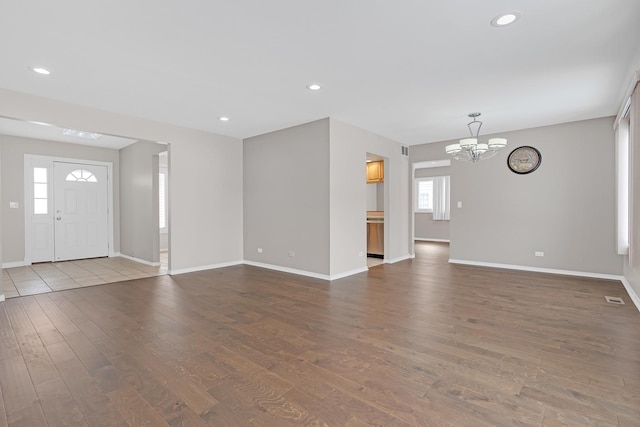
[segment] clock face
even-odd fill
[[[514,173],[521,174],[526,174],[535,171],[539,166],[541,162],[541,154],[536,148],[528,146],[523,146],[515,149],[511,152],[507,159],[508,166]]]

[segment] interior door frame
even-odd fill
[[[107,218],[108,256],[113,257],[117,255],[114,249],[113,198],[113,163],[109,162],[42,155],[24,154],[24,226],[25,247],[24,266],[32,265],[32,226],[33,204],[33,167],[47,167],[48,171],[48,182],[52,184],[47,186],[48,208],[49,214],[53,216],[53,168],[54,162],[58,162],[104,166],[107,168]],[[55,261],[54,256],[54,252],[52,249],[51,262]]]

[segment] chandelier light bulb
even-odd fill
[[[487,159],[494,156],[502,148],[506,147],[508,139],[499,137],[489,139],[487,142],[480,142],[479,134],[483,123],[477,119],[482,113],[475,112],[468,115],[473,120],[467,124],[471,137],[460,139],[458,143],[450,144],[445,147],[445,152],[457,160],[476,162],[483,159]]]

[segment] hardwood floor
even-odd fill
[[[640,315],[618,282],[447,264],[448,248],[445,244],[418,243],[416,259],[372,268],[369,272],[329,282],[246,266],[239,266],[176,276],[164,276],[10,299],[0,305],[0,426],[369,426],[640,426]],[[622,296],[627,305],[606,304],[604,295]]]

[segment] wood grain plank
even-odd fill
[[[0,427],[7,427],[8,425],[7,415],[6,410],[4,405],[4,401],[2,389],[2,381],[0,381]]]
[[[78,358],[84,365],[89,373],[93,376],[97,370],[108,366],[110,363],[96,347],[93,342],[86,337],[81,331],[77,330],[74,332],[64,334],[66,341]]]
[[[76,326],[68,317],[50,298],[49,294],[41,294],[34,297],[37,302],[56,328],[61,334],[66,335],[80,331]]]
[[[66,385],[62,379],[57,379],[37,385],[36,390],[45,416],[51,426],[56,426],[80,427],[89,426],[88,422],[78,407]]]
[[[201,415],[205,413],[216,405],[218,401],[199,385],[193,382],[188,378],[179,375],[156,354],[144,346],[127,339],[127,337],[122,335],[112,335],[114,341],[126,346],[129,355],[140,364],[144,365],[146,369],[151,370],[164,383],[197,414]]]
[[[145,423],[174,426],[379,426],[614,425],[635,427],[640,416],[640,350],[640,319],[634,305],[612,306],[604,302],[604,295],[625,294],[623,285],[614,281],[448,264],[447,244],[417,243],[415,259],[376,267],[364,273],[331,282],[248,266],[240,266],[70,290],[52,294],[11,299],[0,306],[0,427],[4,424],[41,423],[43,413],[51,425],[133,425]]]
[[[50,425],[45,418],[40,404],[36,403],[29,406],[18,410],[9,414],[8,421],[9,427],[45,427]]]
[[[205,421],[189,408],[185,402],[172,392],[166,383],[159,382],[153,374],[128,356],[123,354],[110,361],[117,370],[119,378],[119,386],[128,386],[133,388],[159,413],[168,425],[175,426],[183,425],[196,427],[206,425]],[[109,342],[103,342],[104,345],[109,346]]]
[[[160,427],[165,426],[169,426],[155,410],[130,386],[125,386],[109,393],[109,397],[121,414],[131,427],[146,426],[155,426]]]
[[[110,401],[107,395],[104,393],[66,342],[47,345],[47,349],[78,407],[91,426],[124,426],[127,424]]]
[[[62,336],[34,298],[33,296],[20,298],[20,303],[28,315],[33,326],[45,345],[57,343],[63,341]]]
[[[4,304],[0,304],[0,360],[12,358],[20,356],[20,351],[19,346],[6,311],[6,307],[9,306],[15,305],[14,301],[8,300]]]
[[[10,419],[13,413],[25,408],[27,408],[37,404],[38,400],[35,390],[25,363],[23,358],[21,356],[0,360],[0,383],[2,383],[4,407]]]

